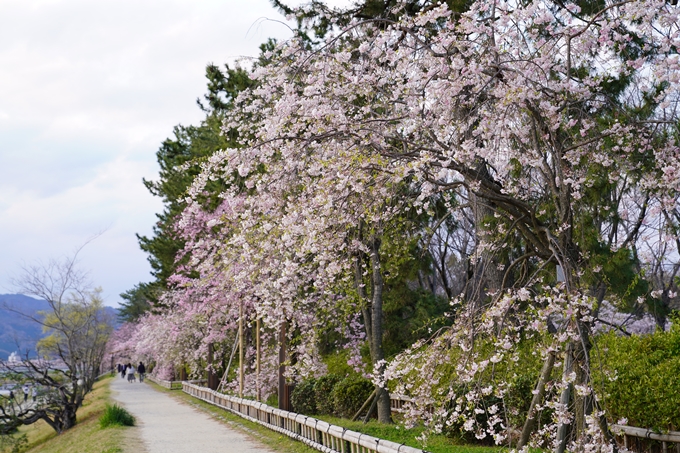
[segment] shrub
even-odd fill
[[[603,403],[608,416],[613,422],[626,417],[628,425],[664,431],[680,429],[680,379],[680,320],[676,317],[669,332],[658,331],[649,335],[621,337],[611,333],[599,337],[591,354],[594,374],[594,387]]]
[[[316,379],[306,379],[297,384],[291,394],[291,403],[293,411],[302,414],[312,415],[317,413],[317,407],[314,388],[316,383]]]
[[[322,414],[333,414],[336,412],[333,399],[332,393],[335,386],[341,379],[337,374],[330,374],[329,375],[323,376],[317,380],[314,388],[316,405],[317,407],[317,413]]]
[[[278,394],[279,393],[275,392],[268,395],[265,401],[265,404],[272,407],[278,407]]]
[[[354,368],[348,364],[350,353],[349,349],[343,349],[324,357],[323,360],[326,365],[329,374],[331,375],[344,376],[355,373]]]
[[[110,426],[134,426],[135,422],[135,418],[125,409],[115,404],[111,405],[107,404],[104,412],[100,418],[99,423],[101,428],[106,428]]]
[[[338,415],[347,418],[352,418],[371,394],[375,388],[372,382],[360,376],[354,375],[346,378],[338,382],[333,389],[332,395],[335,409]]]

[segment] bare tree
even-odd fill
[[[112,319],[106,314],[99,294],[101,290],[93,287],[86,273],[77,267],[77,258],[82,246],[71,257],[22,267],[19,277],[12,281],[19,293],[44,299],[49,307],[46,311],[35,314],[24,313],[19,307],[4,307],[41,325],[46,336],[37,343],[36,352],[24,351],[22,361],[0,362],[0,369],[15,380],[40,390],[37,398],[11,400],[7,397],[0,400],[0,434],[11,433],[17,426],[31,424],[44,419],[58,434],[76,425],[76,411],[82,406],[84,396],[91,390],[99,371],[108,337],[112,330]]]

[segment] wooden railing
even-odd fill
[[[412,398],[406,396],[394,394],[390,394],[390,404],[392,412],[402,413],[406,411],[404,407],[405,403],[409,403],[414,402]]]
[[[680,453],[680,432],[675,431],[671,431],[665,434],[655,432],[649,429],[628,426],[624,425],[612,424],[610,428],[612,432],[618,435],[622,435],[624,440],[624,445],[627,449],[630,448],[628,437],[634,437],[659,441],[663,444],[661,449],[662,453],[668,453],[668,443],[675,443],[675,449],[677,453]]]
[[[161,379],[148,374],[144,378],[158,385],[166,388],[172,390],[178,390],[182,389],[182,381],[170,381]]]
[[[182,389],[185,393],[238,415],[246,419],[288,436],[322,452],[331,453],[427,453],[422,450],[345,429],[311,417],[271,407],[266,404],[222,394],[208,388],[199,386],[188,382],[182,382]]]
[[[173,381],[163,380],[146,373],[144,378],[153,382],[158,385],[166,388],[172,390],[181,390],[183,382],[188,382],[194,384],[199,384],[207,382],[205,379],[184,381]]]

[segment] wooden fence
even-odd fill
[[[427,453],[422,450],[356,432],[307,416],[274,408],[265,404],[222,394],[208,388],[199,386],[188,382],[183,382],[182,390],[192,396],[231,412],[251,421],[288,436],[322,452],[331,453]]]
[[[202,384],[208,381],[204,379],[184,381],[173,381],[163,380],[148,374],[145,374],[145,379],[149,380],[160,386],[164,387],[171,390],[182,390],[182,384],[188,382],[194,384]]]
[[[680,453],[680,432],[675,431],[671,431],[665,434],[655,432],[649,429],[634,427],[623,425],[612,424],[610,427],[613,433],[623,436],[623,440],[625,448],[635,451],[650,451],[654,450],[647,445],[642,446],[638,445],[633,446],[629,438],[630,437],[641,439],[651,440],[661,442],[661,453],[670,453],[668,443],[675,443],[675,453]]]
[[[391,411],[399,413],[403,413],[407,410],[404,407],[406,403],[410,403],[414,401],[412,398],[406,396],[395,394],[390,394],[390,401]]]

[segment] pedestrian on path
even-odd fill
[[[37,396],[37,388],[35,385],[32,389],[32,401],[35,402],[36,402]]]
[[[127,369],[127,378],[129,384],[135,380],[135,370],[133,366],[129,362]]]
[[[22,389],[24,394],[24,402],[27,402],[28,397],[30,389],[28,385],[26,384],[25,383]]]
[[[139,379],[140,383],[143,382],[145,373],[145,367],[143,363],[143,362],[140,361],[138,366],[137,369],[139,375]]]

